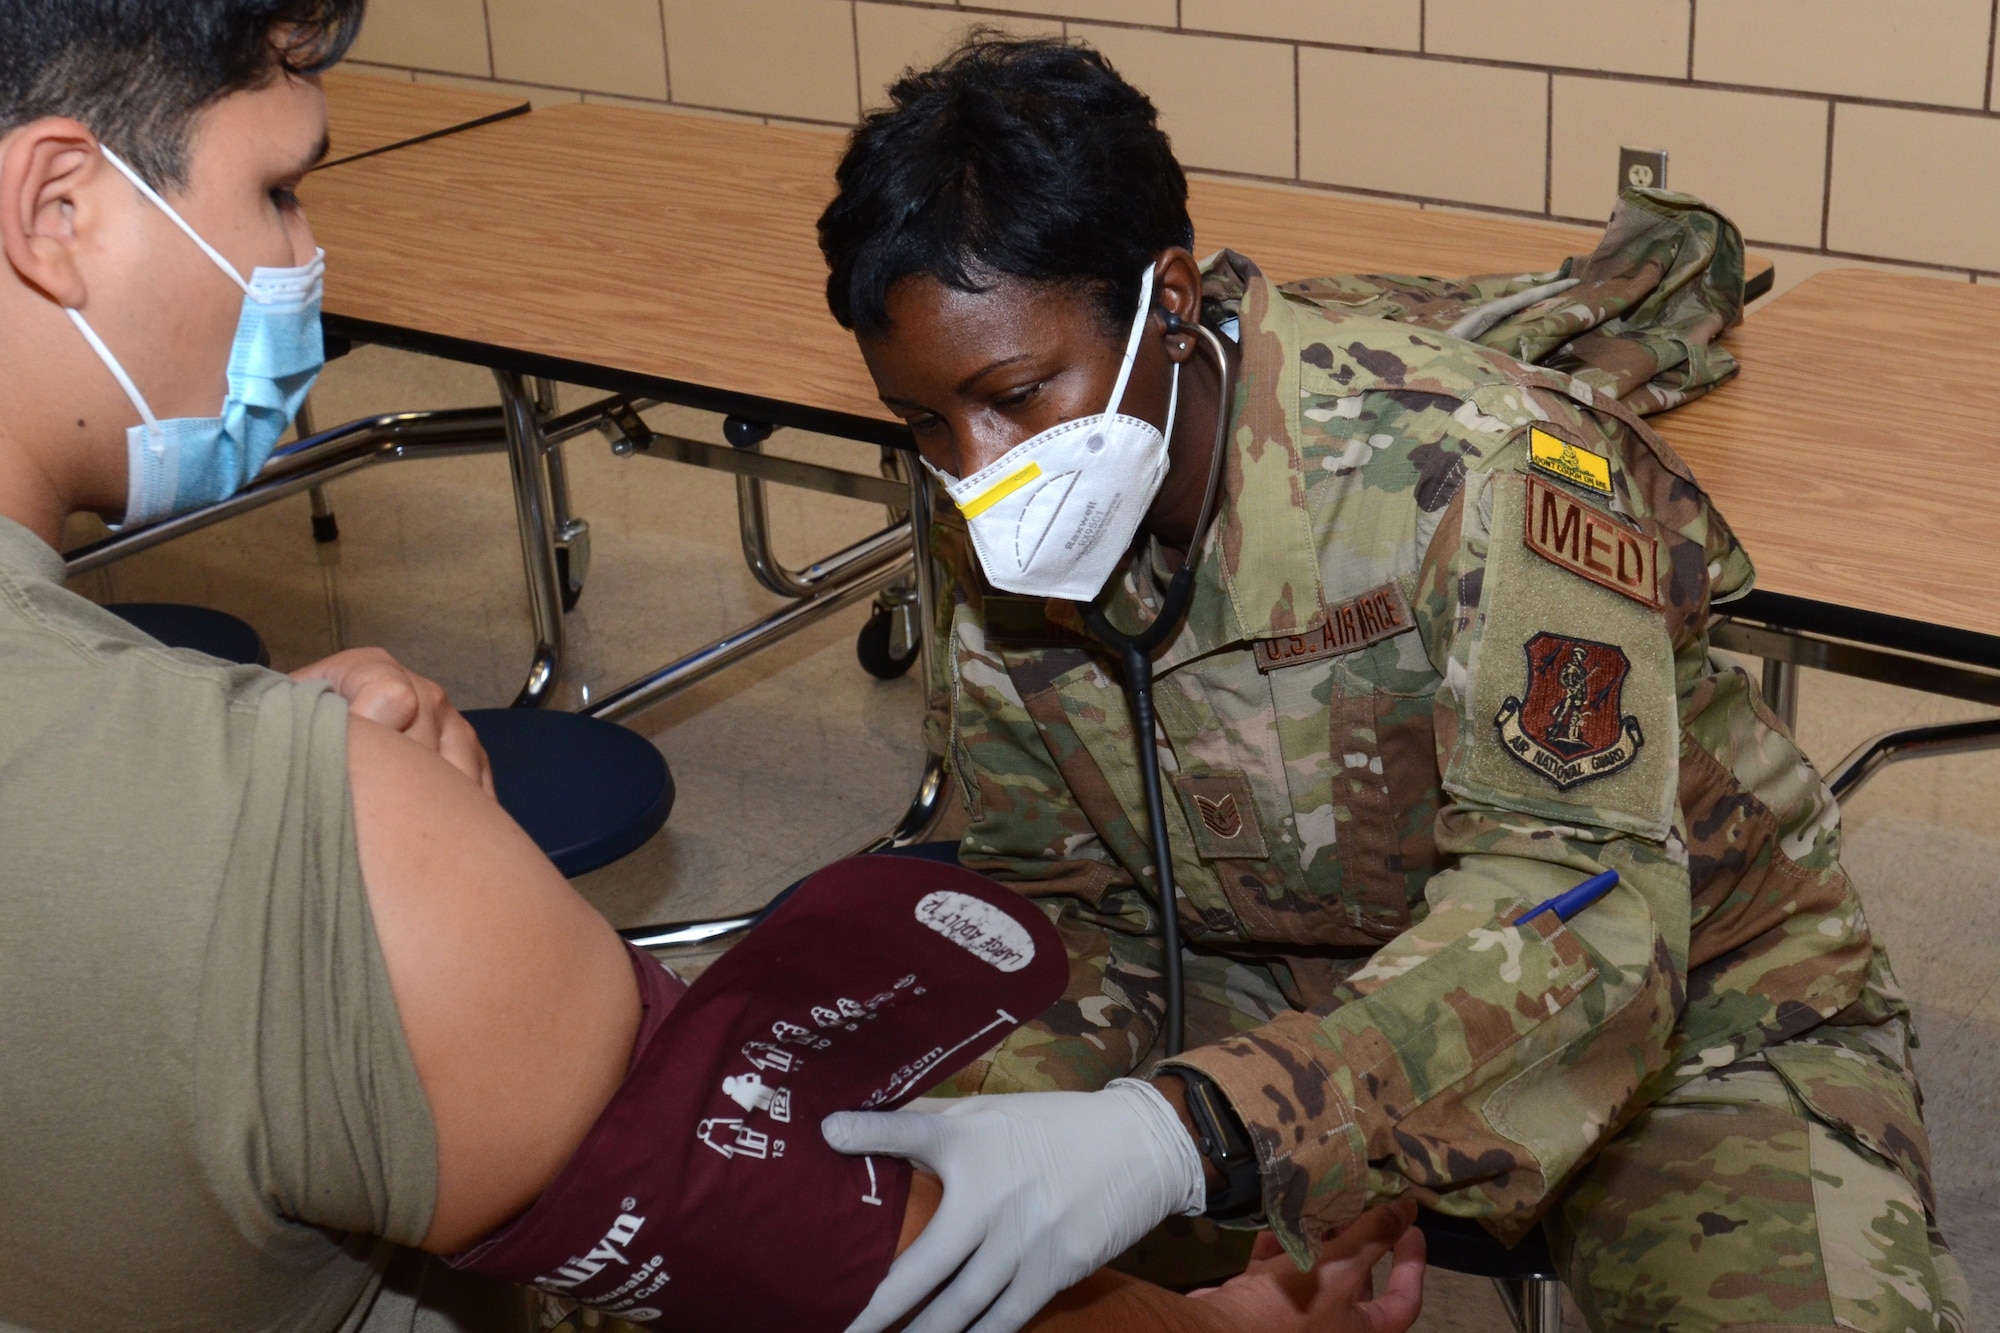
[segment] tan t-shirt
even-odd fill
[[[321,688],[167,649],[61,586],[62,560],[24,528],[0,518],[0,1330],[340,1330],[365,1320],[391,1249],[376,1237],[411,1245],[426,1233],[437,1192],[434,1127],[398,1018],[359,872],[346,766],[344,703]]]

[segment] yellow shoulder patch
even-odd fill
[[[1613,494],[1610,463],[1607,457],[1566,440],[1538,425],[1530,431],[1530,461],[1534,468],[1571,484],[1608,496]]]

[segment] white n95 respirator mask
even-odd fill
[[[1163,483],[1168,467],[1168,443],[1177,409],[1180,365],[1175,362],[1166,431],[1119,411],[1151,311],[1154,271],[1149,264],[1143,277],[1139,305],[1110,400],[1102,414],[1066,422],[1034,436],[962,481],[931,468],[965,517],[979,562],[990,584],[1004,592],[1085,602],[1095,598],[1117,567]]]
[[[138,174],[106,147],[103,157],[187,235],[245,294],[227,369],[227,395],[218,417],[159,420],[121,363],[78,310],[68,307],[66,313],[126,394],[142,421],[128,430],[128,501],[119,529],[138,526],[220,502],[248,485],[265,465],[300,408],[324,363],[321,311],[325,269],[323,249],[310,264],[278,268],[258,267],[247,280]]]

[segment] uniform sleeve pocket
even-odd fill
[[[1815,1118],[1843,1133],[1892,1164],[1915,1186],[1928,1212],[1936,1215],[1928,1137],[1921,1118],[1913,1080],[1878,1056],[1834,1041],[1797,1040],[1764,1050],[1763,1055]]]
[[[1394,1064],[1408,1085],[1410,1107],[1466,1079],[1572,1003],[1598,976],[1581,941],[1550,913],[1525,923],[1519,919],[1530,909],[1522,904],[1503,914],[1474,922],[1449,909],[1438,911],[1379,954],[1348,981],[1347,999],[1365,999],[1348,1017],[1335,1009],[1328,1023],[1343,1027],[1343,1016],[1391,1038]],[[1442,946],[1426,945],[1454,926],[1453,916],[1464,922]],[[1356,1056],[1373,1043],[1360,1031]]]

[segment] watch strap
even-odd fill
[[[1176,1067],[1170,1071],[1184,1082],[1188,1112],[1196,1132],[1198,1153],[1214,1166],[1225,1182],[1219,1191],[1210,1189],[1204,1216],[1217,1221],[1241,1221],[1262,1213],[1263,1189],[1256,1152],[1246,1129],[1220,1088],[1208,1076],[1190,1068]]]

